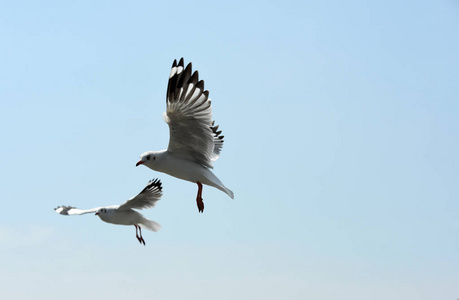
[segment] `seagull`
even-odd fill
[[[224,141],[224,137],[212,118],[211,100],[208,91],[204,89],[204,80],[199,80],[198,71],[192,72],[192,64],[190,62],[185,69],[182,57],[177,65],[177,60],[173,61],[168,83],[166,99],[166,111],[163,115],[165,122],[169,125],[170,137],[168,149],[159,151],[149,151],[142,154],[136,166],[144,165],[153,170],[165,173],[178,178],[198,184],[198,189],[196,201],[199,213],[204,211],[204,205],[202,197],[203,184],[214,187],[224,192],[234,199],[234,193],[224,185],[211,170],[213,161],[218,160]]]
[[[159,201],[162,195],[162,189],[161,182],[158,178],[150,181],[146,186],[138,195],[131,198],[121,205],[115,205],[104,207],[99,207],[86,210],[79,209],[71,206],[60,206],[55,209],[56,213],[63,215],[80,215],[90,213],[94,213],[103,221],[109,223],[121,225],[133,225],[136,229],[136,236],[140,244],[146,245],[142,235],[141,230],[141,226],[150,230],[156,232],[161,228],[160,224],[146,218],[134,209],[142,209],[154,207],[157,201]]]

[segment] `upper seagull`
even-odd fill
[[[154,170],[165,173],[178,178],[196,183],[199,187],[196,200],[199,212],[203,212],[204,206],[202,199],[202,183],[217,188],[234,198],[233,192],[227,188],[223,184],[211,170],[213,161],[217,160],[224,142],[222,133],[212,119],[211,99],[208,91],[204,89],[204,80],[199,80],[198,71],[192,72],[191,62],[184,69],[184,62],[182,57],[177,65],[177,60],[173,62],[168,83],[166,99],[166,111],[163,116],[170,129],[170,137],[168,149],[160,151],[149,151],[142,154],[136,166],[142,164]]]
[[[95,212],[95,215],[98,215],[102,221],[109,223],[121,225],[134,225],[136,229],[136,236],[139,242],[145,244],[141,231],[141,226],[155,232],[161,228],[160,224],[159,224],[154,221],[146,219],[143,215],[133,209],[141,209],[154,207],[156,203],[162,197],[162,189],[160,179],[156,179],[150,181],[142,191],[136,196],[131,198],[121,205],[115,205],[84,210],[69,206],[60,206],[54,209],[56,212],[62,215],[80,215]],[[138,234],[138,230],[140,231],[140,235]]]

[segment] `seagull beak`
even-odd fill
[[[95,215],[99,215],[99,212],[96,212]]]
[[[142,164],[143,164],[145,163],[141,160],[136,163],[136,167]]]

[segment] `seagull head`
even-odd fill
[[[116,217],[116,207],[103,207],[99,209],[95,214],[97,216],[103,221],[108,222],[114,218]]]
[[[107,209],[105,208],[101,208],[94,214],[96,215],[100,217],[101,217],[102,214],[106,214],[107,213]]]
[[[136,166],[143,165],[144,165],[152,169],[154,169],[153,167],[156,161],[158,152],[153,151],[149,151],[144,153],[140,156],[140,160],[136,163]]]

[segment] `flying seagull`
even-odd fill
[[[204,89],[204,80],[199,80],[198,71],[192,72],[192,64],[190,62],[185,69],[183,58],[178,62],[174,60],[171,70],[167,89],[166,102],[166,111],[163,116],[170,129],[170,137],[168,149],[160,151],[149,151],[142,154],[136,166],[143,164],[151,169],[168,174],[175,177],[198,184],[198,189],[196,201],[199,212],[203,212],[204,206],[202,195],[203,184],[217,188],[234,198],[233,192],[227,188],[223,184],[211,170],[212,164],[219,156],[224,142],[222,132],[212,119],[212,109],[208,91]]]
[[[157,201],[159,201],[162,195],[162,187],[159,179],[155,179],[150,181],[142,191],[138,195],[131,198],[121,205],[115,205],[104,207],[100,207],[84,210],[69,206],[60,206],[55,209],[56,213],[63,215],[80,215],[90,213],[94,213],[103,221],[109,223],[121,225],[133,225],[136,229],[136,236],[139,242],[145,244],[141,231],[141,226],[150,230],[156,232],[162,227],[154,221],[146,219],[145,217],[134,209],[142,209],[154,207]]]

